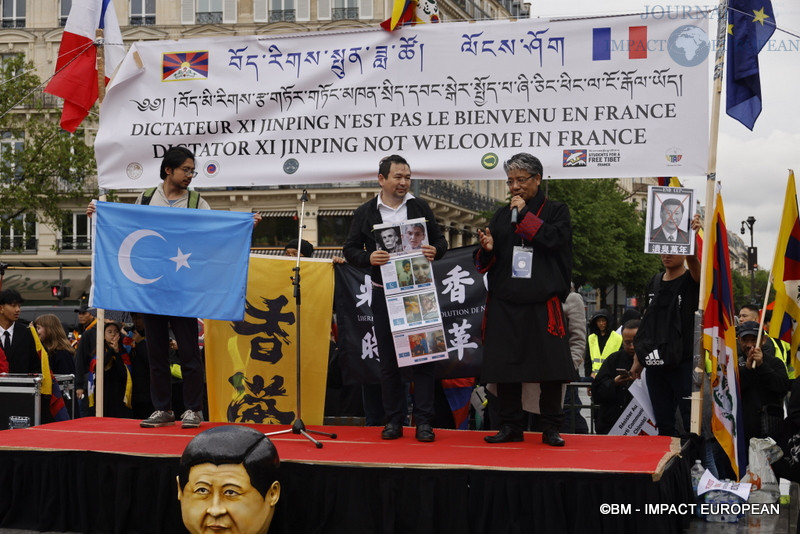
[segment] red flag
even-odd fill
[[[63,34],[56,66],[56,71],[44,91],[64,99],[64,106],[61,119],[61,128],[74,133],[98,98],[97,50],[94,42],[97,29],[104,29],[105,80],[107,84],[110,76],[122,60],[125,53],[121,34],[113,5],[111,0],[74,0],[70,12]]]

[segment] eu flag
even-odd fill
[[[731,0],[729,6],[726,90],[726,113],[740,122],[751,130],[762,109],[758,54],[775,31],[775,20],[770,0]]]
[[[188,209],[103,202],[98,202],[95,217],[95,242],[93,255],[91,304],[99,308],[177,316],[238,321],[244,317],[247,276],[253,221],[251,213]]]

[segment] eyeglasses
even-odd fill
[[[186,176],[195,177],[197,176],[198,172],[191,168],[185,167],[181,167],[180,169]]]
[[[533,175],[529,175],[528,177],[523,178],[519,178],[515,180],[511,179],[506,181],[506,183],[508,187],[512,187],[515,183],[521,185],[525,184],[526,183],[534,177]]]

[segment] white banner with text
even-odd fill
[[[416,179],[505,179],[500,163],[517,152],[531,152],[543,161],[545,178],[575,178],[670,176],[705,176],[708,161],[709,87],[710,83],[708,13],[694,11],[675,19],[631,15],[573,20],[540,19],[419,25],[392,32],[375,29],[281,35],[241,36],[134,42],[109,86],[100,111],[100,127],[95,143],[100,187],[111,189],[137,189],[158,184],[160,160],[169,146],[184,145],[196,153],[198,174],[194,187],[286,185],[375,179],[380,158],[391,153],[401,153],[411,164]]]

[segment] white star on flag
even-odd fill
[[[177,253],[176,257],[171,257],[170,260],[175,262],[176,266],[175,270],[176,272],[182,267],[191,268],[188,262],[188,259],[191,254],[192,253],[184,254],[179,247]]]

